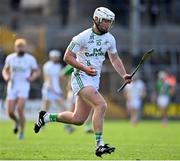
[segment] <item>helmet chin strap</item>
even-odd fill
[[[109,31],[102,31],[99,27],[99,26],[95,21],[93,18],[93,22],[95,23],[96,27],[100,33],[100,35],[102,35],[108,32]]]

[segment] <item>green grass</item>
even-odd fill
[[[62,124],[54,123],[48,124],[48,126],[38,134],[33,134],[33,123],[27,123],[26,131],[25,140],[19,141],[16,136],[12,134],[12,130],[13,122],[0,122],[0,159],[31,159],[35,160],[44,159],[60,159],[58,160],[69,159],[91,160],[99,159],[94,154],[95,142],[93,134],[85,134],[82,127],[77,127],[75,132],[70,135],[65,132]],[[107,155],[103,156],[103,159],[110,160],[133,160],[137,159],[144,160],[180,160],[180,122],[174,121],[169,122],[168,127],[164,128],[161,127],[160,122],[156,121],[144,121],[139,124],[136,128],[132,128],[128,122],[124,121],[106,121],[104,129],[104,138],[106,142],[116,147],[116,152],[111,155]]]

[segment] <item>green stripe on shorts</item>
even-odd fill
[[[77,82],[81,90],[84,86],[84,85],[80,77],[80,74],[76,72],[74,75],[75,75],[76,79]]]

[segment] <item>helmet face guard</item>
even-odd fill
[[[103,19],[100,23],[100,21],[96,22],[93,18],[93,21],[96,26],[96,27],[101,34],[103,34],[107,33],[112,26],[113,22],[112,20],[111,23],[111,24],[109,28],[107,29],[109,30],[105,30],[100,27],[100,26],[103,21]],[[105,19],[104,18],[104,20],[105,20]]]

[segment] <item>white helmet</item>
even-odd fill
[[[158,74],[158,78],[160,79],[164,79],[166,76],[166,72],[162,71],[161,70]]]
[[[49,57],[52,58],[57,57],[61,57],[62,55],[62,53],[60,51],[56,50],[51,50],[49,53]]]
[[[99,22],[102,22],[102,19],[111,20],[113,22],[115,19],[115,14],[107,8],[103,7],[100,7],[96,8],[94,12],[93,18],[95,21],[95,17],[97,17]]]

